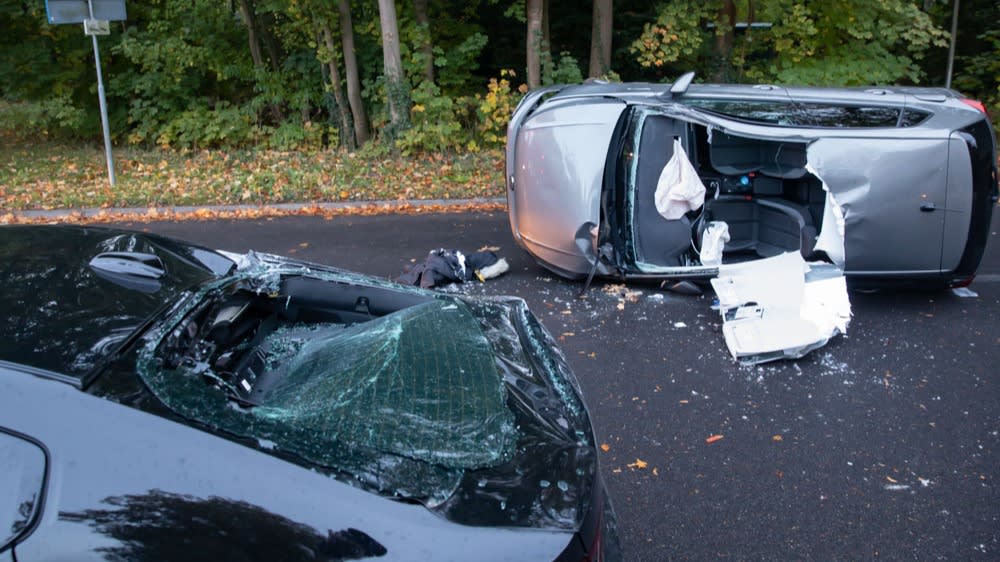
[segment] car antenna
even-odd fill
[[[675,97],[679,95],[683,95],[687,90],[695,76],[695,72],[691,71],[680,76],[671,86],[669,90],[671,97]]]

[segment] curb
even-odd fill
[[[144,207],[35,210],[0,212],[0,224],[59,222],[93,222],[182,220],[230,219],[274,217],[304,215],[309,216],[327,216],[371,214],[417,213],[495,211],[506,208],[506,198],[484,198],[479,199],[387,200],[373,201],[285,203],[269,205],[225,205]]]

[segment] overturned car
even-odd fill
[[[544,88],[526,95],[509,124],[506,154],[506,179],[510,222],[515,240],[545,267],[565,277],[612,276],[628,280],[705,279],[717,277],[721,265],[797,252],[807,258],[831,263],[859,283],[889,282],[931,287],[960,286],[971,282],[982,257],[997,196],[996,148],[992,129],[983,105],[945,89],[921,88],[842,89],[692,84],[692,73],[671,84],[590,84]]]
[[[150,559],[467,560],[474,544],[476,560],[614,560],[618,554],[613,513],[598,471],[595,439],[577,382],[549,334],[518,298],[464,298],[410,288],[328,267],[259,254],[231,255],[152,235],[95,227],[2,227],[0,251],[5,323],[0,332],[0,463],[6,480],[0,508],[0,553],[22,559]]]

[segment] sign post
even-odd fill
[[[124,0],[46,0],[46,8],[49,24],[83,23],[85,35],[91,36],[93,46],[98,85],[98,94],[108,173],[110,185],[114,187],[116,182],[107,112],[107,108],[97,36],[110,34],[109,21],[125,20],[126,16]]]

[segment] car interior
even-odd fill
[[[724,221],[728,226],[730,241],[725,244],[724,262],[743,261],[798,250],[806,257],[811,254],[822,221],[826,197],[821,181],[806,170],[806,143],[744,138],[651,113],[643,121],[634,181],[632,231],[638,261],[654,266],[673,267],[699,264],[699,253],[705,228],[711,221]],[[660,174],[673,155],[673,140],[680,139],[706,190],[704,206],[677,220],[668,220],[659,214],[654,199]]]
[[[383,288],[337,282],[302,276],[290,276],[282,279],[275,291],[260,293],[236,285],[205,301],[182,321],[166,339],[159,353],[168,368],[184,367],[186,372],[200,374],[207,383],[227,393],[228,397],[244,407],[253,407],[281,377],[287,367],[282,360],[290,355],[292,346],[407,308],[433,300],[426,296]]]

